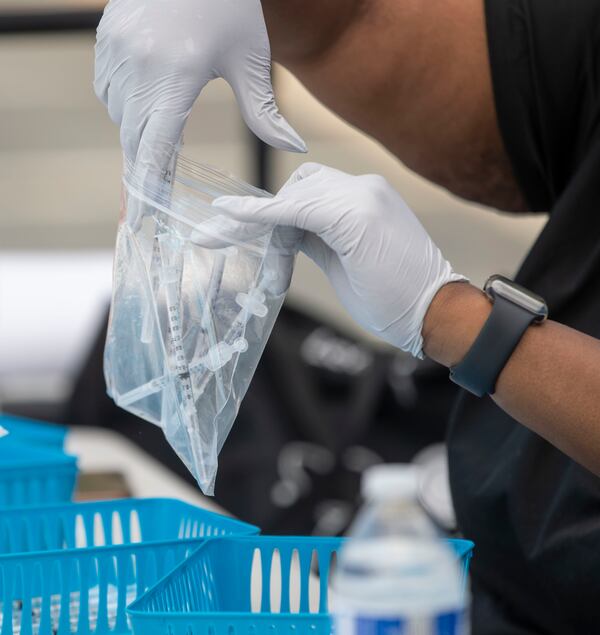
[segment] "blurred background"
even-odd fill
[[[117,226],[121,165],[118,131],[93,93],[94,31],[101,10],[97,2],[0,1],[0,361],[0,402],[7,411],[80,425],[105,426],[126,434],[185,477],[185,471],[164,444],[159,431],[113,408],[104,395],[101,367],[103,334],[110,297],[112,252]],[[222,458],[216,500],[233,512],[274,531],[313,531],[336,533],[343,525],[358,482],[347,478],[375,460],[410,459],[424,447],[443,440],[445,420],[454,391],[441,370],[395,353],[364,333],[347,317],[318,268],[300,255],[287,302]],[[399,189],[451,263],[479,286],[490,273],[513,274],[545,221],[540,215],[519,218],[464,203],[415,176],[380,146],[327,111],[283,68],[273,69],[279,107],[308,143],[309,153],[301,156],[268,150],[244,126],[230,88],[224,81],[213,81],[203,93],[186,128],[183,153],[273,191],[304,161],[318,161],[355,174],[373,172],[382,174]],[[251,471],[255,477],[240,488],[239,478]]]

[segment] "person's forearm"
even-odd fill
[[[466,198],[502,209],[519,210],[526,208],[511,170],[499,133],[493,100],[482,0],[290,0],[284,3],[277,0],[262,0],[274,60],[280,62],[295,74],[317,98],[339,115],[376,139],[416,172]]]
[[[534,325],[527,330],[499,377],[493,399],[506,412],[596,474],[600,475],[600,359],[600,341],[548,319],[543,325]],[[453,283],[442,288],[435,297],[426,316],[423,329],[424,349],[428,356],[448,367],[455,365],[462,359],[479,333],[491,310],[491,305],[483,293],[469,284]]]

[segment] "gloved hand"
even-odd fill
[[[212,203],[238,220],[288,226],[306,230],[300,248],[325,272],[342,303],[356,321],[369,331],[405,351],[421,358],[423,342],[421,333],[424,317],[435,294],[445,283],[467,279],[455,273],[406,203],[384,178],[376,175],[352,176],[331,168],[308,162],[297,170],[273,199],[247,197],[220,197]]]
[[[303,238],[303,231],[292,227],[280,226],[273,228],[272,224],[254,223],[243,222],[224,215],[219,215],[196,225],[195,229],[192,233],[190,238],[193,243],[209,249],[222,249],[232,245],[252,241],[271,233],[271,238],[265,256],[263,268],[276,274],[270,282],[269,289],[272,294],[278,295],[286,292],[290,284],[296,255]]]
[[[121,143],[127,160],[139,170],[165,178],[168,174],[171,159],[180,142],[185,122],[196,99],[205,85],[213,78],[222,77],[230,84],[236,96],[246,123],[265,142],[282,149],[305,151],[305,143],[279,113],[274,99],[270,77],[271,62],[269,42],[260,0],[110,0],[97,30],[95,79],[94,86],[97,96],[107,106],[111,119],[120,126]]]

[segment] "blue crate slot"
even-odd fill
[[[67,455],[58,449],[44,449],[34,445],[0,438],[0,507],[6,507],[66,502],[70,500],[74,491],[77,473],[77,461],[75,457]]]
[[[340,549],[343,540],[336,538],[256,536],[248,538],[211,540],[207,542],[142,597],[132,604],[128,611],[135,635],[329,635],[332,628],[328,609],[328,582],[334,554]],[[450,540],[451,544],[461,562],[465,581],[473,549],[473,542],[461,540]],[[310,573],[318,568],[318,578],[311,593]],[[280,580],[278,597],[271,603],[273,594],[277,595],[273,579]],[[259,589],[257,597],[252,598],[251,587]]]
[[[60,450],[63,448],[68,429],[66,426],[44,422],[9,414],[0,414],[0,426],[9,431],[9,435],[3,438],[6,441],[14,439],[21,442],[32,443],[47,448],[54,448]]]
[[[254,526],[171,499],[121,499],[108,501],[4,510],[0,510],[0,635],[66,635],[73,633],[103,635],[124,635],[130,632],[125,607],[201,545],[207,536],[249,535],[259,532]]]

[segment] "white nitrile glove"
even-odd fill
[[[107,106],[111,119],[120,126],[120,139],[127,161],[143,172],[168,180],[168,171],[172,157],[180,142],[186,120],[195,101],[204,87],[212,79],[221,77],[231,84],[246,122],[253,132],[268,144],[285,150],[306,151],[305,143],[279,113],[274,99],[270,75],[271,66],[270,47],[260,0],[110,0],[97,30],[96,57],[94,89],[99,99]]]
[[[374,175],[352,176],[332,168],[308,162],[297,170],[273,199],[228,196],[216,199],[212,204],[239,220],[295,227],[306,231],[300,247],[326,274],[342,303],[357,322],[370,332],[403,350],[422,358],[423,339],[421,333],[424,317],[433,298],[441,287],[450,282],[467,280],[464,276],[456,274],[402,198],[383,177]]]

